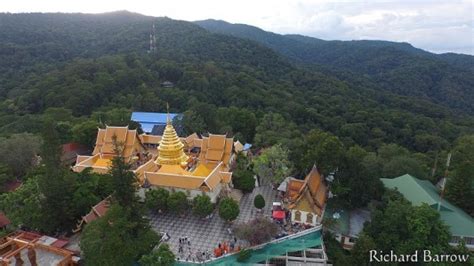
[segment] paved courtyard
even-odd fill
[[[229,228],[219,216],[216,208],[211,219],[202,219],[192,215],[191,210],[187,215],[183,217],[169,212],[161,214],[155,213],[151,214],[151,224],[153,229],[162,233],[166,232],[170,237],[167,243],[169,244],[172,250],[177,256],[178,259],[184,260],[189,257],[191,261],[195,256],[189,254],[208,252],[212,255],[214,249],[219,243],[228,242],[233,239],[233,235],[230,234],[228,230]],[[267,216],[271,215],[272,202],[276,200],[277,191],[268,186],[255,188],[252,193],[243,195],[240,201],[240,213],[235,222],[245,222],[251,220],[259,214],[253,204],[254,196],[261,193],[265,199],[266,204],[263,210],[263,215]],[[187,237],[191,244],[190,246],[186,245],[183,253],[178,253],[179,241],[179,237]],[[236,245],[245,244],[239,240]]]

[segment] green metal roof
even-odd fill
[[[437,210],[440,203],[440,215],[445,224],[449,226],[452,235],[457,236],[465,236],[474,237],[474,219],[459,208],[439,196],[439,190],[430,182],[426,180],[420,180],[408,174],[391,179],[383,178],[380,178],[386,188],[396,189],[409,201],[415,206],[419,206],[423,203],[426,203]]]

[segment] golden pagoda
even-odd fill
[[[176,132],[172,124],[168,114],[167,124],[158,147],[159,154],[155,162],[159,165],[179,165],[183,166],[183,167],[187,165],[188,157],[183,151],[184,145],[181,141]]]

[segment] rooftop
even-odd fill
[[[143,131],[147,133],[151,133],[155,125],[166,125],[168,113],[142,112],[132,112],[131,120],[140,123]],[[181,114],[176,113],[170,113],[169,115],[171,120],[172,120],[177,116]]]
[[[438,189],[433,184],[426,180],[420,180],[408,174],[391,179],[381,178],[381,180],[386,188],[396,189],[409,201],[415,206],[419,206],[424,203],[425,203],[438,210],[438,203],[439,205],[441,219],[450,227],[451,233],[456,236],[465,236],[474,237],[474,219],[462,210],[448,201],[440,197]]]

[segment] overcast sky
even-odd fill
[[[90,0],[69,1],[65,0],[0,0],[0,12],[74,12],[97,13],[120,10],[127,10],[153,16],[167,16],[171,18],[193,21],[211,18],[225,20],[229,22],[254,25],[268,31],[280,33],[297,33],[329,40],[377,39],[408,42],[417,47],[437,53],[452,52],[474,54],[474,0],[401,0],[397,1],[377,0],[358,1],[352,0],[333,1],[329,0],[235,0],[231,1],[219,0],[132,0],[116,0],[112,1]]]

